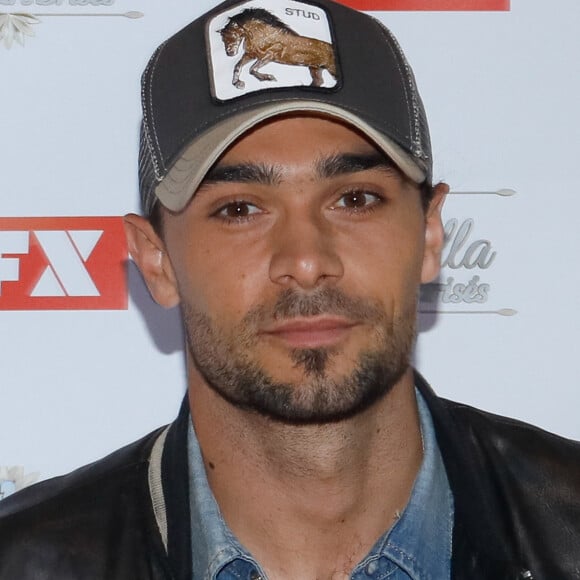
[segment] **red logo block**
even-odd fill
[[[121,310],[127,308],[128,298],[126,272],[127,250],[122,217],[51,217],[47,218],[0,218],[0,310]]]
[[[338,0],[343,4],[360,10],[393,11],[510,11],[510,0]]]

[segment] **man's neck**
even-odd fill
[[[190,406],[210,485],[225,520],[238,539],[258,560],[271,578],[331,578],[333,574],[348,573],[392,524],[396,516],[406,505],[422,458],[422,444],[412,374],[409,370],[388,395],[371,408],[351,419],[322,426],[293,426],[277,422],[233,407],[197,378],[194,371],[190,376]]]

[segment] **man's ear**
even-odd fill
[[[422,284],[430,282],[436,278],[440,271],[441,257],[444,241],[444,231],[441,214],[443,206],[446,196],[449,191],[449,186],[444,183],[439,183],[434,188],[434,193],[432,198],[426,211],[425,222],[425,243],[422,270],[421,279]]]
[[[179,297],[174,272],[162,239],[158,236],[150,222],[146,219],[135,214],[127,214],[124,218],[124,224],[128,245],[129,252],[132,258],[137,265],[154,300],[160,305],[166,308],[170,308],[179,304]]]

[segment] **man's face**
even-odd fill
[[[418,188],[404,180],[375,146],[357,132],[340,123],[316,117],[293,117],[275,119],[246,134],[220,158],[183,213],[165,216],[165,241],[181,302],[187,339],[190,369],[233,404],[289,423],[322,423],[348,417],[365,408],[387,393],[407,369],[414,337],[417,294],[421,279],[435,275],[433,260],[425,258],[426,222]]]

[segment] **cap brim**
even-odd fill
[[[397,166],[408,178],[418,184],[422,183],[427,177],[427,171],[419,165],[416,160],[385,134],[379,131],[363,120],[350,112],[330,104],[317,101],[296,100],[269,104],[229,117],[192,141],[173,165],[166,176],[155,188],[155,194],[164,206],[175,213],[183,210],[193,196],[207,173],[219,158],[236,140],[253,127],[264,121],[283,114],[295,112],[320,113],[350,124],[370,138]]]

